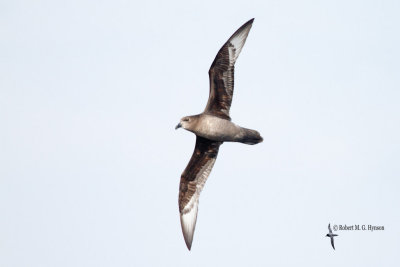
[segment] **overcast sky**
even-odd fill
[[[32,267],[41,266],[320,266],[399,266],[400,232],[400,51],[400,1],[231,1],[10,1],[0,0],[0,266]],[[259,130],[265,142],[254,146],[231,143],[224,143],[200,199],[198,220],[191,253],[187,251],[181,231],[177,201],[180,176],[192,154],[195,138],[191,132],[173,129],[181,117],[202,112],[208,99],[208,70],[218,50],[236,29],[255,16],[255,21],[236,65],[235,90],[231,112],[232,121],[242,126]],[[328,223],[335,225],[384,225],[384,231],[337,231],[335,252],[326,236]]]

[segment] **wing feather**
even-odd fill
[[[179,192],[179,201],[178,199],[179,206],[181,225],[185,241],[188,248],[190,251],[197,219],[199,196],[216,160],[219,148],[222,143],[213,141],[197,136],[195,148],[192,156],[187,166],[181,176]]]
[[[252,26],[254,19],[251,19],[238,29],[228,40],[222,47],[217,54],[209,70],[210,90],[208,102],[204,112],[226,119],[230,120],[229,114],[234,88],[234,65],[245,43],[247,37]]]

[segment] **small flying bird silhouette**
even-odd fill
[[[335,251],[334,241],[334,237],[339,235],[335,234],[333,234],[329,223],[328,228],[329,232],[326,236],[326,237],[330,237],[331,243],[332,246]]]
[[[241,127],[231,122],[229,113],[231,105],[234,87],[234,65],[244,45],[254,19],[251,19],[237,30],[220,49],[209,70],[210,89],[208,102],[203,113],[196,115],[183,117],[175,129],[182,128],[196,134],[196,142],[193,154],[186,168],[181,175],[179,191],[179,208],[181,225],[184,238],[188,249],[191,249],[197,217],[199,196],[210,173],[216,160],[220,145],[224,142],[237,142],[254,145],[263,141],[263,139],[257,131]]]

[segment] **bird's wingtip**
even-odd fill
[[[191,250],[192,243],[190,243],[186,242],[186,239],[185,242],[187,247],[190,252]]]
[[[182,231],[186,245],[189,251],[191,250],[193,239],[196,223],[197,219],[198,205],[197,200],[192,207],[187,211],[183,210],[180,214],[180,219],[181,223]]]
[[[252,25],[255,19],[256,18],[252,18],[246,22],[243,26],[245,27],[249,25],[249,24]]]

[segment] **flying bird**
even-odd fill
[[[326,236],[326,237],[330,237],[331,243],[332,246],[335,251],[334,241],[334,237],[339,235],[335,234],[333,234],[329,223],[328,228],[329,232]]]
[[[210,85],[209,98],[205,110],[201,113],[197,115],[183,117],[174,129],[182,128],[196,134],[196,142],[193,154],[187,166],[181,175],[178,200],[181,225],[184,238],[188,249],[191,249],[197,217],[199,198],[200,194],[217,158],[219,148],[223,142],[238,142],[253,145],[262,142],[263,140],[258,131],[240,127],[232,122],[229,113],[231,105],[234,88],[234,65],[245,43],[247,37],[252,26],[254,19],[251,19],[239,28],[228,40],[222,47],[217,54],[209,70],[209,77]]]

